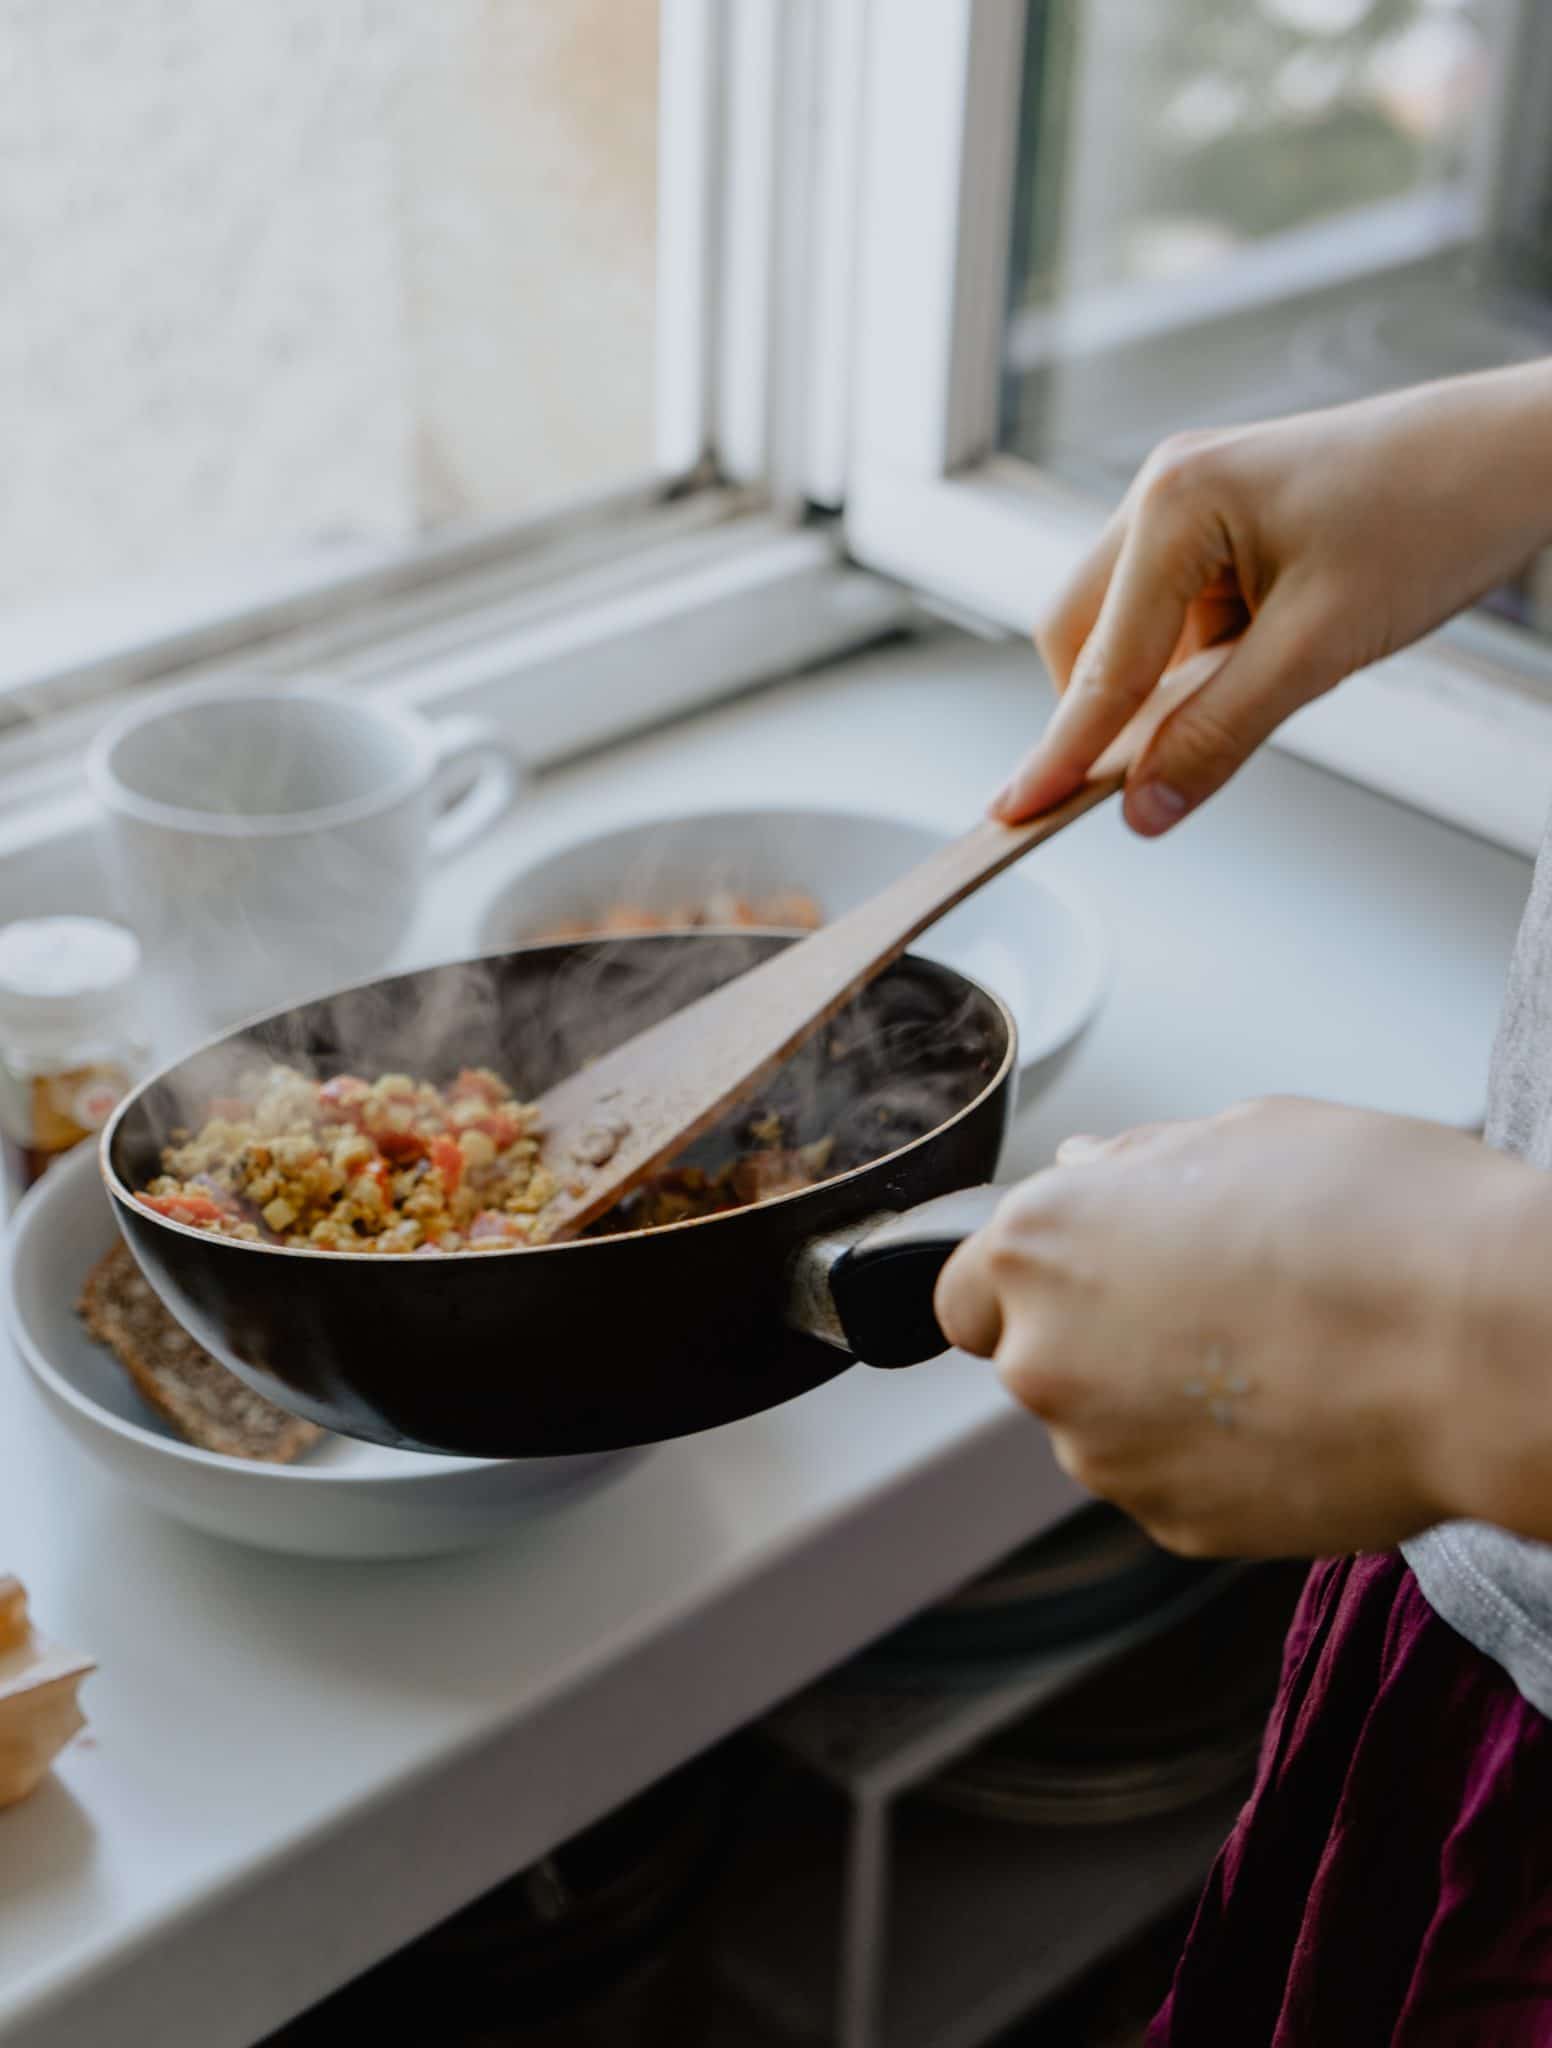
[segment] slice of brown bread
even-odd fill
[[[315,1423],[294,1417],[249,1388],[202,1347],[170,1314],[141,1272],[122,1241],[89,1273],[78,1309],[91,1335],[111,1350],[125,1368],[141,1396],[189,1442],[201,1448],[236,1458],[282,1463],[292,1461],[316,1443],[324,1433]]]

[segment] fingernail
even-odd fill
[[[1166,831],[1183,817],[1190,807],[1190,801],[1183,793],[1166,783],[1155,781],[1143,784],[1128,795],[1127,818],[1133,829],[1145,836],[1154,836]]]
[[[988,806],[988,813],[994,817],[1001,817],[1014,794],[1015,782],[1011,780],[1001,787],[993,797]]]

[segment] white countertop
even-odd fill
[[[54,1436],[6,1348],[0,1359],[0,1562],[27,1581],[41,1627],[100,1660],[83,1696],[92,1728],[34,1800],[0,1817],[0,2041],[7,2048],[220,2048],[248,2043],[1050,1520],[1071,1498],[1034,1424],[1008,1406],[986,1368],[956,1357],[894,1377],[856,1370],[783,1410],[662,1449],[609,1490],[482,1554],[415,1565],[315,1565],[223,1547],[138,1508]],[[1033,1168],[1064,1132],[1203,1110],[1267,1089],[1322,1093],[1469,1123],[1479,1115],[1494,1013],[1527,879],[1525,864],[1283,758],[1269,755],[1171,841],[1150,848],[1128,837],[1113,809],[1083,822],[1038,857],[1102,907],[1119,961],[1109,1008],[1057,1090],[1019,1121],[1007,1170]],[[524,812],[447,873],[413,940],[417,958],[467,949],[483,897],[530,851],[634,814],[744,801],[855,803],[954,824],[974,813],[1026,736],[1038,700],[1026,655],[944,635],[764,693],[551,776]]]

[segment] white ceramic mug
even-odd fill
[[[167,696],[124,712],[97,736],[88,755],[88,780],[99,810],[100,844],[123,914],[142,938],[165,1031],[181,1038],[217,1031],[243,1018],[375,975],[390,963],[414,916],[429,863],[466,845],[496,821],[511,801],[520,771],[498,732],[481,720],[459,717],[433,723],[409,711],[351,696],[301,689],[248,689]]]

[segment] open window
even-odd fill
[[[860,265],[845,528],[855,557],[987,618],[1027,629],[1152,445],[1171,432],[1336,402],[1384,388],[1544,353],[1552,341],[1552,146],[1545,112],[1552,85],[1552,11],[1525,0],[1098,0],[944,0],[929,10],[874,5],[867,24],[857,230]],[[1364,675],[1288,723],[1281,744],[1517,848],[1538,843],[1552,775],[1552,575],[1536,560],[1467,622]]]
[[[1552,341],[1552,14],[1535,0],[862,0],[394,0],[328,9],[286,0],[235,17],[219,0],[139,0],[108,23],[31,9],[6,48],[19,80],[0,196],[0,233],[16,251],[0,353],[8,471],[0,500],[0,851],[81,819],[81,744],[124,691],[176,678],[296,674],[502,718],[538,764],[891,631],[924,599],[1002,628],[1027,629],[1152,443],[1175,429],[1290,409],[1545,350]],[[1552,779],[1552,573],[1537,561],[1470,619],[1298,714],[1280,743],[1515,848],[1536,844]]]
[[[836,534],[809,525],[774,452],[799,400],[783,383],[797,222],[809,162],[806,114],[824,57],[810,0],[567,0],[395,0],[325,9],[285,0],[236,15],[219,0],[143,0],[108,19],[35,8],[14,24],[4,53],[19,114],[4,138],[0,241],[13,252],[0,355],[7,474],[0,495],[0,848],[79,823],[82,745],[126,691],[174,680],[301,676],[505,719],[529,759],[541,763],[866,639],[901,615],[899,590],[847,566]]]

